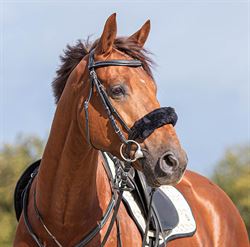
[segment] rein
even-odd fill
[[[86,129],[86,137],[89,144],[94,147],[91,142],[89,126],[89,119],[88,106],[92,97],[94,86],[101,100],[104,108],[108,116],[111,125],[121,141],[120,154],[124,162],[120,161],[115,156],[113,160],[120,172],[115,174],[115,183],[111,181],[112,185],[112,196],[107,209],[104,215],[95,228],[94,228],[74,247],[82,247],[88,244],[101,230],[107,221],[113,211],[112,217],[110,223],[100,246],[104,247],[112,230],[115,221],[117,221],[117,225],[118,233],[120,232],[119,226],[118,213],[124,190],[133,190],[128,180],[130,168],[132,167],[132,163],[139,159],[144,157],[141,147],[135,139],[142,141],[152,134],[154,130],[164,125],[169,124],[175,125],[177,121],[177,115],[172,107],[164,107],[154,110],[135,122],[133,126],[130,129],[113,106],[106,92],[104,87],[98,78],[95,69],[98,68],[110,66],[142,67],[142,62],[138,60],[122,60],[94,61],[94,50],[92,50],[89,55],[89,60],[88,67],[91,84],[89,94],[83,105],[85,113]],[[25,224],[30,235],[39,247],[46,247],[35,233],[28,219],[28,207],[29,190],[34,178],[38,172],[37,170],[31,174],[31,177],[24,191],[23,201],[24,219]],[[61,243],[56,238],[45,225],[43,218],[36,205],[36,195],[34,191],[34,204],[35,212],[41,224],[48,234],[51,237],[58,247],[62,247]],[[149,246],[147,242],[147,238],[152,211],[152,206],[153,196],[155,189],[153,188],[150,194],[150,202],[148,212],[145,232],[142,247]],[[137,149],[133,157],[129,157],[132,145],[136,145]],[[128,134],[128,140],[125,136],[116,121],[118,121]],[[156,238],[154,246],[158,246],[159,234],[156,234],[155,238]],[[122,246],[120,234],[118,234],[118,247]]]

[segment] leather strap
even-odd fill
[[[142,65],[141,61],[137,60],[110,60],[106,61],[97,61],[92,64],[88,66],[89,70],[94,69],[92,68],[97,68],[111,66],[121,66],[134,67],[138,67],[142,66]]]
[[[112,229],[117,217],[118,211],[122,200],[122,196],[125,188],[127,184],[128,174],[129,171],[131,167],[131,164],[127,162],[125,162],[124,171],[124,173],[121,178],[121,184],[119,190],[119,195],[116,201],[116,206],[115,204],[114,212],[109,225],[102,242],[100,246],[100,247],[104,247],[107,241]]]
[[[35,233],[32,227],[28,218],[28,207],[29,191],[32,183],[34,179],[38,172],[37,168],[31,175],[31,177],[24,191],[23,202],[23,209],[24,221],[27,229],[30,235],[39,247],[45,247],[38,237]],[[114,195],[112,195],[112,196],[107,209],[103,217],[102,218],[94,228],[88,233],[86,237],[85,237],[74,247],[82,247],[88,244],[100,231],[103,228],[111,214],[115,206],[115,202]],[[45,225],[42,219],[42,217],[36,205],[35,192],[34,194],[34,208],[39,220],[45,228],[48,233],[52,238],[58,246],[62,246],[60,244],[53,235],[48,229]]]
[[[89,144],[93,146],[91,143],[90,137],[89,124],[89,116],[88,109],[89,103],[91,99],[93,92],[93,83],[91,82],[89,94],[87,99],[85,100],[84,104],[83,108],[84,106],[85,116],[85,122],[86,138]]]
[[[30,235],[39,247],[44,247],[44,246],[35,233],[32,227],[28,218],[28,207],[29,191],[32,183],[34,179],[37,174],[38,170],[38,167],[31,175],[30,179],[23,193],[24,193],[23,198],[23,210],[24,222],[28,231]]]
[[[83,240],[80,241],[79,244],[75,245],[75,247],[82,247],[87,245],[100,231],[103,228],[107,221],[115,205],[115,201],[113,197],[112,198],[106,211],[105,214],[102,219],[95,228],[92,229]]]
[[[94,62],[94,49],[90,52],[89,57],[89,62],[88,69],[91,70],[97,68],[111,66],[119,66],[134,67],[138,67],[142,66],[142,62],[139,60],[116,60],[98,61]]]

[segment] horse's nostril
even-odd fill
[[[166,173],[168,172],[173,168],[177,167],[179,164],[178,160],[177,159],[173,153],[171,152],[167,152],[161,156],[160,161],[160,166],[161,172]]]
[[[163,159],[163,160],[167,165],[171,167],[175,167],[178,163],[177,159],[176,159],[172,153],[168,154],[165,154],[162,159]]]

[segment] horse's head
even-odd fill
[[[150,22],[148,21],[135,33],[131,36],[127,38],[116,38],[116,17],[114,13],[107,20],[102,34],[100,39],[93,45],[94,51],[93,57],[95,61],[126,60],[141,60],[142,66],[135,67],[127,66],[107,66],[95,68],[95,72],[105,91],[111,104],[129,128],[133,126],[135,122],[147,114],[160,107],[159,103],[156,97],[157,88],[151,73],[149,65],[150,61],[147,56],[143,47],[150,30]],[[149,185],[156,187],[161,185],[174,184],[180,180],[185,170],[187,163],[187,157],[185,152],[182,148],[175,132],[173,125],[169,123],[157,128],[145,139],[141,140],[137,140],[142,149],[144,157],[134,163],[134,167],[143,172]],[[110,122],[101,98],[95,86],[93,86],[93,94],[90,100],[88,109],[89,115],[88,123],[89,127],[90,145],[101,150],[107,151],[120,158],[120,147],[122,143]],[[84,76],[83,102],[88,97],[91,89],[90,75],[88,69],[86,69]],[[79,121],[82,129],[86,131],[86,112],[81,111]],[[125,137],[128,138],[128,132],[115,117],[117,122]],[[85,57],[86,68],[89,64],[89,56]],[[134,156],[132,150],[130,156]]]

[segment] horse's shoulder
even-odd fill
[[[213,182],[207,178],[195,172],[191,171],[186,171],[185,174],[180,183],[176,185],[176,188],[181,191],[181,192],[190,204],[195,206],[199,205],[205,208],[205,210],[209,210],[209,204],[210,206],[210,211],[212,207],[214,211],[220,210],[226,207],[228,213],[235,213],[237,210],[233,203],[226,193],[217,185]]]
[[[197,224],[200,230],[195,233],[201,236],[205,234],[207,228],[212,228],[216,227],[218,229],[212,233],[216,235],[221,234],[221,236],[230,231],[235,241],[242,241],[242,245],[238,246],[245,246],[244,243],[248,243],[246,229],[243,222],[237,209],[231,200],[223,190],[218,186],[207,178],[195,172],[191,171],[186,171],[185,174],[179,184],[176,185],[176,187],[183,195],[186,199],[190,206],[192,210]],[[216,222],[215,226],[212,220],[211,222],[211,217]],[[228,242],[226,246],[232,246]]]
[[[175,187],[182,189],[198,191],[203,191],[201,192],[207,191],[209,194],[212,190],[214,195],[217,193],[220,194],[222,193],[226,195],[222,189],[208,178],[198,173],[193,171],[187,170],[184,175],[182,179],[178,185]]]

